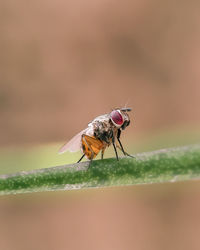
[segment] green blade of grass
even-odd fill
[[[86,188],[111,186],[128,185],[152,183],[171,182],[194,179],[200,179],[200,144],[198,145],[193,145],[176,148],[158,150],[158,151],[143,153],[135,155],[135,158],[121,158],[118,162],[115,158],[93,161],[89,169],[88,170],[89,163],[85,162],[62,166],[48,168],[26,172],[25,171],[14,174],[2,175],[0,177],[0,195],[42,191],[66,190]]]

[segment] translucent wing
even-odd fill
[[[81,137],[84,132],[85,134],[86,129],[82,131],[76,135],[68,142],[61,147],[59,151],[59,154],[61,154],[67,151],[71,152],[75,152],[79,150],[80,150],[81,142]]]

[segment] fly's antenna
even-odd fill
[[[129,102],[129,98],[123,108],[119,109],[122,111],[127,112],[129,112],[133,109],[127,107],[127,106]]]
[[[120,110],[125,112],[129,112],[133,109],[129,108],[122,108]]]
[[[122,106],[120,107],[116,107],[111,109],[111,111],[116,110],[120,110],[125,112],[129,112],[133,109],[127,107],[129,100],[128,100],[125,105],[125,106],[120,105]]]
[[[123,104],[119,105],[119,107],[115,109],[123,110],[121,109],[126,109],[129,102],[129,98],[128,101],[124,104],[126,105],[121,105]]]

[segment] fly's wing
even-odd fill
[[[61,154],[67,151],[71,152],[75,152],[79,150],[80,150],[81,140],[82,134],[85,133],[86,129],[82,131],[76,135],[68,142],[61,147],[59,151],[59,154]]]
[[[71,152],[75,152],[79,150],[80,150],[81,142],[81,138],[82,134],[85,134],[89,136],[93,136],[94,130],[93,123],[97,122],[95,121],[100,121],[102,122],[106,120],[109,120],[109,118],[108,114],[104,114],[106,115],[103,115],[96,117],[93,121],[88,124],[88,128],[85,129],[73,137],[70,141],[63,145],[59,151],[59,154],[61,154],[67,151]]]

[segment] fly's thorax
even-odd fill
[[[110,145],[112,136],[113,136],[113,125],[108,118],[107,120],[101,121],[96,121],[93,126],[94,126],[94,137],[95,137],[100,140],[104,142],[109,145]]]

